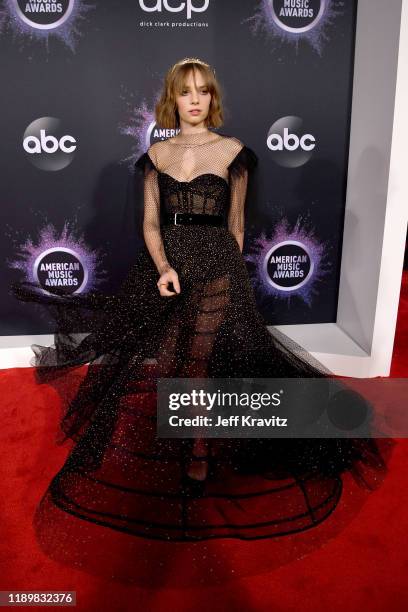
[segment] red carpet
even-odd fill
[[[299,609],[303,612],[314,610],[382,612],[386,610],[401,611],[407,608],[406,576],[408,571],[408,491],[406,475],[408,471],[408,440],[396,440],[386,478],[376,490],[368,494],[357,487],[351,477],[344,478],[344,493],[336,510],[322,525],[298,535],[251,542],[224,540],[190,543],[166,543],[134,538],[78,520],[74,531],[70,531],[73,519],[63,512],[51,517],[47,534],[39,543],[34,531],[33,518],[36,507],[52,477],[63,463],[69,449],[69,442],[61,447],[54,442],[59,427],[58,395],[51,387],[35,385],[31,368],[4,370],[0,372],[3,424],[1,431],[2,458],[0,468],[2,486],[1,533],[2,537],[0,590],[28,590],[77,591],[77,611],[107,611],[144,609],[155,612],[169,609],[203,611],[212,605],[216,609],[264,610],[283,611]],[[391,377],[408,377],[408,273],[404,272]],[[78,538],[78,559],[71,559],[72,540]],[[85,554],[81,542],[92,542],[93,555]]]

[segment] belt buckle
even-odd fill
[[[177,225],[178,225],[177,220],[177,215],[181,213],[177,212],[175,214],[174,224]]]

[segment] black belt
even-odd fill
[[[165,215],[165,224],[184,225],[192,225],[192,224],[220,226],[223,222],[223,217],[220,215],[193,213],[178,212],[174,213]]]

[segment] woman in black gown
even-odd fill
[[[249,178],[258,161],[254,152],[235,137],[210,131],[222,125],[223,113],[219,86],[211,68],[201,60],[188,58],[175,64],[166,76],[162,96],[156,108],[156,123],[164,128],[181,128],[176,136],[153,144],[135,163],[136,174],[144,180],[144,231],[145,245],[118,291],[111,295],[95,291],[79,295],[45,295],[36,284],[13,283],[14,294],[21,300],[40,302],[49,308],[56,320],[55,346],[47,347],[32,345],[39,382],[59,381],[64,405],[61,431],[75,443],[63,467],[53,479],[45,495],[60,509],[82,519],[135,535],[168,540],[196,540],[221,537],[253,539],[298,532],[318,524],[331,514],[341,497],[343,471],[351,470],[364,485],[364,467],[383,471],[385,464],[373,439],[168,439],[156,437],[156,386],[158,377],[331,377],[331,373],[282,334],[269,331],[258,312],[243,255],[244,211]],[[70,387],[69,377],[74,367],[88,363],[87,371],[77,390]]]

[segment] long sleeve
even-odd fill
[[[160,226],[160,195],[158,181],[158,173],[156,165],[152,158],[154,154],[151,148],[136,161],[135,166],[143,171],[143,189],[144,195],[143,218],[143,235],[146,246],[155,264],[160,275],[171,267],[165,253]]]
[[[228,214],[228,228],[231,233],[235,237],[242,253],[243,246],[245,225],[245,205],[248,185],[249,173],[256,167],[258,160],[257,156],[250,148],[243,145],[243,146],[228,167],[229,173],[230,195],[230,202]]]

